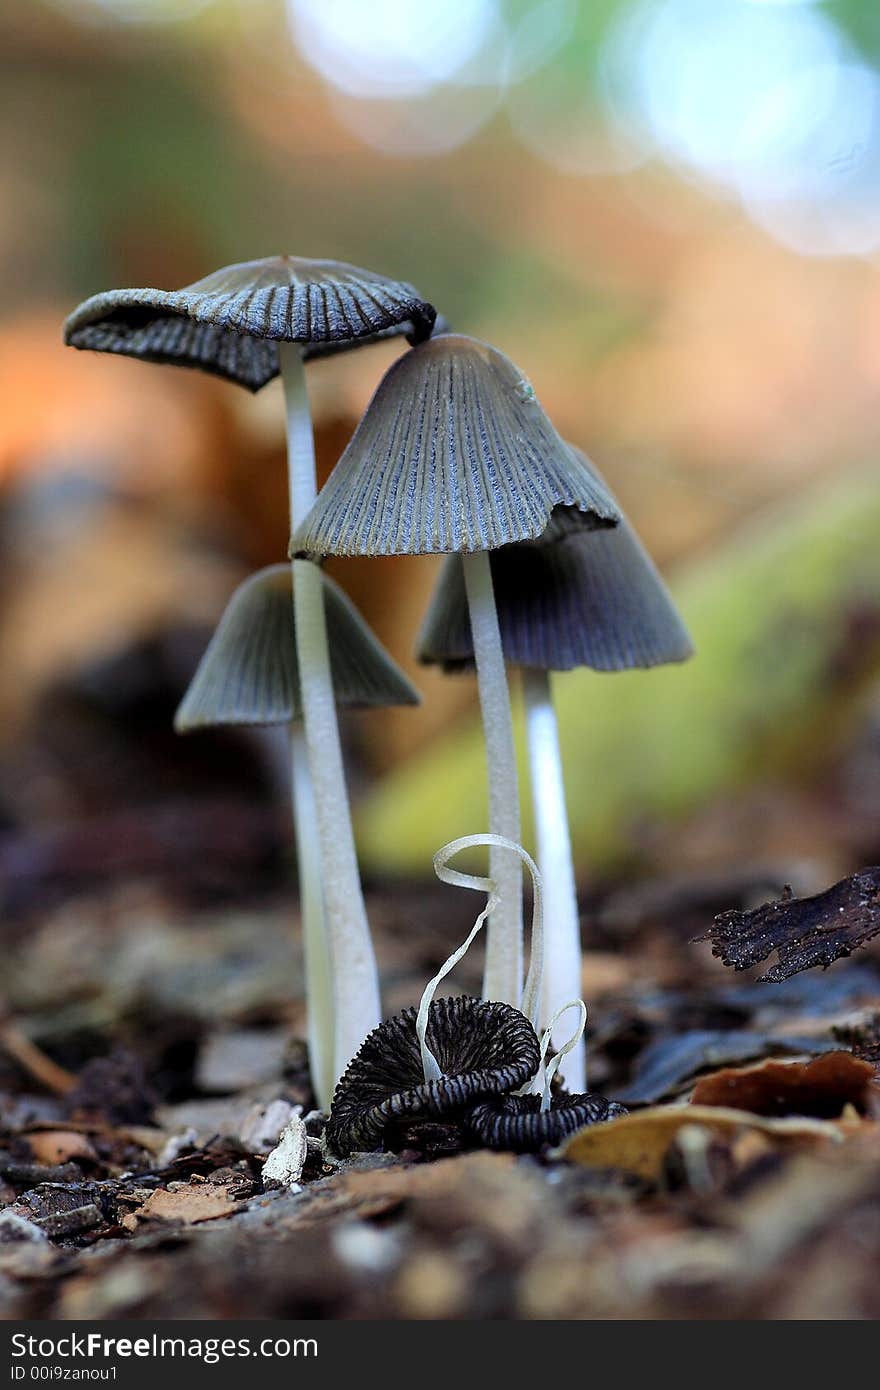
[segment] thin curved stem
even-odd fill
[[[462,556],[477,674],[488,769],[490,832],[517,844],[521,840],[518,784],[510,698],[493,589],[489,553],[477,552]],[[490,850],[489,874],[496,886],[497,900],[488,921],[483,997],[519,1006],[522,992],[523,964],[522,927],[522,876],[519,858],[508,850],[494,845]]]
[[[517,843],[501,838],[490,833],[463,836],[446,844],[435,853],[433,861],[435,873],[442,882],[487,893],[487,901],[462,945],[455,950],[425,987],[416,1016],[416,1032],[420,1048],[425,1081],[438,1080],[443,1074],[426,1041],[429,1010],[438,986],[464,956],[486,920],[497,904],[496,888],[493,879],[448,868],[449,860],[465,849],[478,846],[502,848],[516,855],[517,859],[528,868],[533,884],[533,908],[530,941],[530,966],[522,997],[521,1009],[537,1032],[537,1013],[543,964],[543,896],[540,870],[529,854]],[[548,1032],[542,1054],[542,1064],[549,1038]]]
[[[337,719],[325,617],[323,583],[320,568],[310,560],[292,560],[294,608],[304,736],[318,832],[325,929],[331,975],[333,1048],[332,1081],[334,1085],[368,1033],[379,1024],[381,1016],[377,970],[360,882]],[[294,344],[282,344],[279,351],[287,412],[291,534],[315,501],[317,490],[312,424],[301,353]],[[327,1025],[323,1019],[314,1026],[324,1031]]]
[[[553,705],[549,676],[543,669],[527,668],[523,673],[530,778],[537,845],[537,857],[544,885],[547,926],[540,1017],[543,1027],[570,1001],[580,999],[582,964],[579,915],[557,722]],[[586,1090],[586,1060],[584,1043],[580,1042],[561,1061],[561,1071],[569,1091],[580,1093]],[[566,1040],[557,1036],[554,1028],[553,1045],[560,1048]]]

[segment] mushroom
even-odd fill
[[[338,1084],[324,1135],[329,1148],[340,1155],[394,1144],[394,1131],[404,1123],[445,1120],[459,1123],[473,1104],[493,1094],[503,1096],[529,1081],[539,1064],[539,1041],[528,1019],[511,1005],[463,996],[442,998],[431,1003],[427,1021],[426,1039],[442,1073],[437,1079],[424,1078],[420,1041],[416,1029],[417,1010],[411,1007],[383,1024],[369,1035]]]
[[[434,1000],[438,985],[464,956],[497,902],[497,887],[491,879],[448,868],[448,861],[467,848],[496,845],[498,837],[491,834],[463,836],[442,847],[434,856],[434,869],[441,881],[487,893],[487,900],[466,939],[425,986],[418,1009],[409,1009],[387,1021],[369,1035],[336,1089],[325,1134],[330,1148],[344,1155],[357,1148],[377,1148],[401,1122],[460,1121],[473,1102],[492,1095],[504,1096],[516,1089],[531,1086],[543,1072],[543,1059],[534,1025],[538,1004],[543,955],[543,913],[540,874],[532,858],[517,844],[502,842],[531,871],[534,890],[529,971],[522,991],[522,1010],[498,1001],[480,1001],[467,996]]]
[[[490,830],[502,840],[518,843],[520,836],[519,801],[510,703],[488,552],[511,543],[539,537],[559,507],[566,509],[566,526],[614,526],[618,513],[603,484],[578,463],[551,425],[528,382],[510,360],[492,346],[451,332],[419,345],[396,362],[385,375],[353,437],[303,525],[293,534],[292,553],[369,555],[455,553],[463,556],[460,568],[467,596],[488,761]],[[490,876],[497,886],[497,905],[490,919],[483,989],[484,998],[517,1003],[522,979],[521,870],[514,857],[498,844],[490,854]]]
[[[522,668],[532,800],[540,866],[545,884],[548,925],[540,1018],[542,1024],[580,991],[581,955],[578,910],[557,726],[548,673],[586,666],[605,672],[683,661],[692,654],[691,640],[660,576],[629,522],[623,515],[617,527],[588,531],[573,524],[574,518],[564,510],[556,512],[539,540],[494,550],[490,562],[505,661]],[[466,588],[460,558],[451,555],[444,566],[418,640],[418,659],[451,672],[474,669],[476,644],[471,631]],[[566,1082],[573,1091],[582,1092],[586,1084],[584,1049],[578,1046],[564,1062]],[[604,481],[580,450],[569,447],[573,464],[599,485]]]
[[[284,723],[290,726],[296,819],[296,835],[306,987],[310,1073],[319,1105],[328,1108],[335,1084],[332,973],[328,936],[325,928],[320,853],[314,814],[308,812],[311,790],[301,726],[302,708],[299,673],[293,629],[292,578],[290,564],[277,564],[258,571],[235,590],[174,718],[178,733],[225,725],[254,726]],[[340,587],[324,575],[324,601],[336,706],[371,707],[419,703],[419,694],[389,656]]]
[[[558,1011],[558,1018],[573,1006],[580,1012],[577,1029],[548,1064],[544,1065],[556,1016],[539,1040],[535,1029],[543,966],[543,898],[541,873],[523,847],[503,840],[500,846],[515,854],[529,870],[534,885],[529,970],[522,991],[521,1009],[468,997],[433,999],[439,985],[466,953],[496,903],[497,887],[491,879],[449,868],[448,861],[463,850],[477,846],[498,847],[498,837],[488,833],[463,836],[440,849],[434,856],[434,869],[441,881],[487,893],[487,901],[464,942],[426,985],[418,1010],[410,1009],[383,1024],[369,1036],[337,1087],[325,1134],[330,1148],[344,1155],[356,1149],[392,1144],[402,1123],[428,1123],[439,1119],[462,1126],[488,1147],[526,1151],[557,1142],[577,1128],[626,1112],[599,1095],[551,1093],[551,1085],[564,1056],[581,1040],[587,1013],[581,999],[571,1001]]]
[[[411,286],[339,262],[280,256],[226,267],[182,290],[131,289],[96,295],[75,309],[65,325],[65,340],[72,346],[138,357],[148,361],[200,368],[256,391],[281,372],[286,398],[291,530],[295,529],[315,500],[316,486],[313,437],[303,363],[312,356],[351,349],[384,336],[407,333],[413,342],[429,336],[436,313]],[[322,888],[334,975],[334,1075],[338,1075],[363,1038],[380,1019],[378,978],[359,876],[336,715],[320,569],[313,563],[294,555],[294,599],[304,732],[311,788],[300,771],[293,778],[298,823],[316,817],[320,844]]]

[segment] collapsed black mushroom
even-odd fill
[[[527,1084],[537,1072],[541,1062],[538,1038],[528,1019],[510,1005],[463,996],[434,1000],[429,1009],[426,1039],[443,1075],[435,1080],[426,1080],[416,1026],[417,1010],[411,1007],[371,1032],[337,1084],[325,1135],[329,1149],[341,1155],[394,1146],[402,1128],[415,1123],[445,1121],[460,1124],[475,1104],[492,1096],[502,1098]]]
[[[484,1100],[468,1112],[466,1123],[473,1136],[485,1147],[522,1153],[536,1152],[545,1147],[558,1145],[564,1138],[583,1127],[619,1117],[627,1113],[625,1107],[598,1094],[570,1094],[562,1092],[552,1098],[549,1109],[542,1108],[543,1097],[537,1094],[494,1097]]]

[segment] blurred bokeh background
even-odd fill
[[[748,872],[757,863],[808,887],[880,855],[880,502],[875,484],[880,368],[880,13],[868,0],[417,0],[7,0],[0,11],[0,547],[0,898],[16,918],[104,884],[160,881],[219,896],[284,882],[288,869],[284,739],[266,735],[173,737],[171,715],[230,591],[249,571],[286,553],[281,397],[277,381],[258,395],[191,373],[62,348],[61,320],[82,297],[110,286],[180,286],[226,263],[280,252],[338,258],[411,280],[457,328],[492,340],[525,370],[558,428],[598,462],[669,579],[698,640],[699,658],[684,671],[561,678],[557,681],[579,868],[590,885],[672,874]],[[343,563],[333,569],[426,696],[421,709],[351,718],[345,728],[367,875],[427,871],[432,847],[483,825],[483,776],[471,681],[417,670],[409,653],[437,570],[431,560]],[[329,471],[397,347],[388,345],[309,367],[322,468]]]

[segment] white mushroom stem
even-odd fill
[[[518,844],[521,838],[517,771],[509,690],[494,595],[489,553],[476,551],[462,557],[478,683],[488,770],[490,831],[496,836]],[[522,983],[522,879],[520,862],[513,852],[496,844],[490,850],[489,874],[496,887],[497,901],[489,916],[482,997],[519,1006]]]
[[[563,1046],[556,1025],[569,1000],[580,998],[582,965],[579,916],[557,723],[547,671],[528,667],[523,673],[529,767],[538,859],[544,886],[547,927],[543,979],[539,1015],[542,1027],[554,1020],[553,1047]],[[568,1090],[577,1093],[586,1091],[586,1052],[580,1039],[565,1056],[560,1068]]]
[[[329,944],[326,931],[321,871],[320,843],[314,795],[308,764],[308,755],[302,724],[292,723],[290,727],[291,783],[297,856],[307,1010],[307,1030],[310,1073],[318,1104],[323,1109],[329,1109],[335,1083],[332,978]]]
[[[329,960],[332,1021],[317,1016],[314,1021],[315,1036],[333,1036],[332,1063],[324,1072],[331,1077],[330,1092],[368,1033],[378,1026],[381,1017],[377,969],[362,894],[341,749],[325,619],[323,584],[320,568],[311,560],[292,560],[295,622],[304,736],[317,828],[324,915],[323,931]],[[317,485],[311,417],[301,352],[295,344],[280,344],[279,354],[286,401],[291,534],[316,500]],[[319,998],[308,1003],[313,1012],[327,1007]],[[309,950],[310,938],[304,934],[305,949]]]

